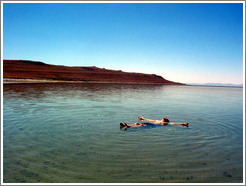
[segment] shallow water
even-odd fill
[[[217,87],[180,86],[146,85],[94,84],[24,84],[22,85],[4,85],[3,100],[3,179],[5,183],[11,182],[46,183],[89,183],[101,183],[105,182],[128,183],[191,182],[243,182],[243,88]],[[169,125],[165,126],[147,126],[125,130],[119,129],[119,123],[123,121],[130,123],[136,123],[138,115],[153,119],[161,119],[164,114],[173,122],[190,122],[189,128]]]

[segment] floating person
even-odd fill
[[[162,118],[164,119],[159,120],[155,120],[143,118],[142,116],[138,116],[139,120],[143,121],[147,121],[147,123],[141,123],[137,122],[133,124],[127,124],[126,122],[122,123],[120,123],[120,127],[122,128],[127,127],[125,128],[133,127],[137,127],[151,125],[165,125],[169,124],[174,125],[181,125],[187,127],[188,127],[189,123],[170,123],[168,118],[166,117]]]

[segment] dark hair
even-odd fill
[[[164,119],[164,122],[169,122],[169,119],[166,117],[162,119]]]

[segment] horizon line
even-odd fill
[[[124,71],[120,69],[111,69],[102,67],[98,67],[94,65],[92,66],[75,66],[59,65],[48,63],[41,61],[37,60],[23,59],[1,59],[2,65],[4,60],[17,61],[23,61],[38,62],[43,63],[47,65],[59,66],[70,67],[93,67],[107,70],[118,71],[129,73],[134,73],[145,74],[161,76],[163,78],[169,81],[169,80],[162,76],[154,73],[146,73],[140,72]],[[220,82],[213,83],[209,82],[203,83],[187,82],[183,82],[183,84],[191,85],[204,86],[214,86],[212,87],[218,86],[233,87],[237,86],[242,87],[244,86],[244,82],[240,83],[218,83]],[[2,80],[3,78],[3,72],[2,74]],[[3,66],[2,69],[3,71]]]

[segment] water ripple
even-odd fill
[[[146,182],[152,183],[173,182],[242,182],[243,148],[242,89],[200,87],[133,85],[107,85],[103,84],[75,85],[43,85],[10,85],[4,86],[3,118],[4,182],[64,183],[69,182],[80,183],[115,182],[125,183]],[[150,126],[120,130],[119,123],[124,121],[130,123],[136,123],[138,114],[147,118],[160,119],[164,115],[169,117],[172,122],[190,122],[190,128],[169,125],[165,126]]]

